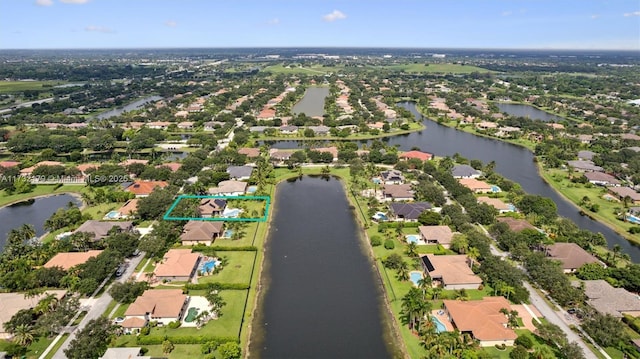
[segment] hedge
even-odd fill
[[[182,335],[176,336],[169,336],[165,335],[161,336],[157,335],[149,335],[147,336],[136,336],[136,343],[139,345],[161,345],[165,340],[169,340],[174,344],[202,344],[213,341],[220,343],[232,342],[239,343],[238,337],[228,337],[206,336],[201,335],[197,336],[186,336]]]
[[[204,246],[194,246],[192,249],[193,251],[198,252],[205,254],[209,254],[214,255],[216,251],[256,251],[258,250],[256,246],[239,246],[235,247],[231,246],[212,246],[208,247]]]
[[[221,290],[246,290],[250,288],[250,284],[238,283],[222,283],[215,282],[211,283],[188,283],[184,285],[187,290],[204,290],[216,287]]]

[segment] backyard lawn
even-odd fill
[[[198,283],[204,283],[218,282],[221,283],[236,283],[249,284],[250,282],[251,273],[256,253],[255,251],[218,251],[216,255],[220,258],[227,258],[228,264],[222,268],[219,272],[212,274],[198,277]]]

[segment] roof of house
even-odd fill
[[[20,163],[21,162],[13,161],[3,161],[1,162],[0,163],[0,167],[4,167],[6,168],[18,166]]]
[[[235,179],[247,177],[247,178],[250,177],[253,171],[253,167],[249,166],[228,166],[226,170],[227,174],[228,172],[230,176],[230,178]]]
[[[617,195],[621,198],[628,196],[634,201],[640,201],[640,193],[636,192],[634,189],[627,187],[611,187],[607,189],[613,193]]]
[[[269,153],[271,158],[273,159],[282,160],[286,160],[290,158],[293,153],[297,151],[298,150],[292,150],[274,149],[270,149]]]
[[[422,260],[429,273],[429,276],[434,279],[440,278],[444,285],[482,284],[482,279],[473,273],[468,264],[468,257],[465,255],[438,255],[428,254],[421,257]]]
[[[591,171],[601,172],[605,170],[602,167],[595,165],[592,161],[588,160],[574,160],[570,161],[567,161],[567,165],[573,168],[578,170]]]
[[[90,250],[85,252],[62,252],[57,254],[48,261],[44,266],[46,268],[59,267],[64,270],[68,270],[73,267],[77,265],[86,263],[90,258],[97,257],[103,250]]]
[[[477,176],[481,174],[481,172],[468,165],[464,164],[458,164],[453,166],[451,172],[454,177],[466,177]]]
[[[443,225],[439,225],[437,226],[419,226],[418,229],[420,233],[425,239],[430,240],[437,240],[439,244],[450,244],[453,238],[453,233],[449,226]]]
[[[584,283],[585,294],[588,298],[587,302],[598,311],[605,314],[610,314],[617,317],[622,317],[622,313],[629,312],[640,311],[640,298],[635,294],[629,292],[622,288],[616,288],[612,286],[604,280],[587,280],[582,282]]]
[[[410,159],[414,158],[423,161],[427,161],[432,159],[433,158],[433,154],[415,150],[411,151],[410,151],[402,153],[398,156],[399,158]]]
[[[223,223],[218,221],[192,221],[194,220],[188,222],[184,227],[183,232],[180,238],[183,241],[204,241],[211,240],[215,234],[220,234],[222,231]]]
[[[574,243],[559,243],[561,242],[547,246],[547,254],[551,257],[562,262],[562,269],[576,269],[587,263],[601,263],[598,259],[576,244]]]
[[[161,188],[167,187],[169,184],[165,181],[148,181],[136,181],[126,188],[125,191],[133,193],[136,195],[148,195],[152,193],[156,187]]]
[[[157,265],[153,273],[158,277],[186,277],[190,276],[199,261],[200,255],[199,253],[192,253],[191,249],[170,249],[164,256],[162,262]]]
[[[492,206],[498,210],[510,210],[511,208],[508,204],[497,198],[493,198],[481,196],[481,197],[476,198],[479,203],[484,203]]]
[[[228,180],[219,182],[217,187],[213,187],[208,189],[208,193],[213,195],[217,194],[228,193],[245,193],[248,185],[247,182],[245,182],[234,180]]]
[[[131,317],[126,319],[119,325],[125,328],[131,328],[129,329],[141,328],[145,326],[147,322],[145,319],[137,317]]]
[[[472,178],[460,178],[458,180],[460,184],[468,188],[473,191],[485,190],[487,191],[491,190],[491,185],[486,182]]]
[[[414,193],[412,189],[411,184],[385,184],[383,187],[383,192],[386,197],[396,198],[409,199],[414,199]]]
[[[124,167],[128,166],[132,164],[144,164],[144,165],[148,164],[149,161],[148,160],[136,159],[127,159],[127,160],[120,162],[119,165]]]
[[[523,219],[517,219],[510,217],[499,217],[495,218],[500,222],[502,222],[506,223],[509,227],[511,231],[517,232],[521,231],[525,229],[536,229],[536,227],[531,224],[527,221]]]
[[[27,296],[23,293],[0,293],[0,332],[5,332],[4,323],[8,322],[14,314],[21,310],[35,307],[41,299],[45,298],[47,295],[52,294],[58,299],[62,299],[67,292],[66,290],[48,290],[43,293],[33,296]]]
[[[136,212],[137,210],[137,206],[139,199],[135,198],[130,200],[129,200],[117,211],[122,215],[130,215]]]
[[[108,348],[104,355],[99,359],[150,359],[150,356],[140,356],[141,351],[141,347],[123,347],[121,348]]]
[[[261,156],[260,155],[260,149],[256,148],[240,148],[238,151],[239,154],[243,154],[250,158],[257,157]]]
[[[405,179],[401,171],[399,171],[394,169],[393,169],[381,172],[381,176],[384,181],[392,181],[403,182]]]
[[[181,289],[148,289],[131,304],[125,313],[125,316],[143,316],[149,313],[151,317],[158,318],[176,318],[179,316],[185,301],[187,300],[187,296],[183,293]]]
[[[331,147],[323,147],[313,148],[312,151],[322,152],[324,153],[328,153],[332,154],[333,158],[336,159],[338,158],[338,151],[337,147],[333,146],[329,146]]]
[[[413,220],[418,218],[421,213],[432,208],[431,203],[427,202],[418,202],[404,203],[390,203],[390,209],[397,217],[401,217],[407,219]]]
[[[579,159],[588,160],[592,160],[594,155],[595,155],[595,152],[590,151],[586,150],[581,150],[583,151],[579,151],[577,155]]]
[[[166,167],[170,169],[172,171],[170,172],[175,172],[179,170],[182,166],[182,164],[177,162],[171,162],[169,163],[164,163],[156,166],[156,168]]]
[[[85,173],[87,170],[92,168],[97,169],[99,166],[99,164],[84,163],[76,166],[76,167],[80,172]]]
[[[622,183],[613,176],[602,172],[587,172],[583,175],[590,181],[603,182],[605,182],[612,185],[618,185]]]
[[[200,202],[198,209],[201,214],[210,214],[213,212],[222,210],[226,207],[227,201],[223,199],[219,198],[202,198]]]
[[[461,332],[470,331],[476,339],[483,341],[504,340],[515,340],[517,336],[514,330],[505,327],[509,319],[504,314],[500,313],[500,309],[505,308],[509,310],[511,308],[509,302],[503,297],[486,297],[481,300],[464,301],[452,300],[444,300],[443,303],[451,318],[455,325]]]
[[[101,239],[107,236],[109,231],[114,227],[116,227],[124,231],[131,230],[133,227],[133,222],[129,221],[119,221],[117,222],[111,221],[87,220],[79,227],[73,233],[81,232],[94,233],[94,239],[97,240]]]

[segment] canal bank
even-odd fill
[[[389,310],[373,259],[367,250],[362,229],[354,217],[354,207],[348,200],[344,183],[332,177],[299,177],[294,172],[291,179],[279,183],[275,195],[273,217],[265,247],[265,261],[261,274],[259,299],[251,329],[250,352],[252,356],[268,358],[297,357],[313,358],[336,357],[357,357],[386,358],[407,356],[395,344],[399,339],[393,328]]]

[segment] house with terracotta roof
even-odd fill
[[[338,151],[337,147],[333,146],[329,146],[331,147],[320,147],[312,149],[312,151],[315,151],[325,153],[330,153],[332,156],[332,161],[334,162],[338,161]]]
[[[179,170],[182,166],[182,164],[178,162],[170,162],[168,163],[164,163],[156,166],[156,168],[166,167],[170,169],[172,171],[170,172],[175,172]]]
[[[186,130],[193,129],[194,125],[194,122],[190,121],[182,121],[184,122],[180,122],[177,124],[177,128]]]
[[[186,309],[188,301],[187,295],[183,294],[182,289],[148,289],[129,306],[124,314],[125,321],[136,318],[145,322],[150,321],[157,321],[162,324],[166,325],[174,321],[180,321]]]
[[[493,198],[482,196],[477,198],[478,203],[484,203],[489,205],[495,208],[500,213],[514,212],[514,207],[508,204],[497,198]]]
[[[285,161],[289,159],[291,156],[296,150],[290,150],[270,149],[269,153],[271,162],[275,162],[280,163]]]
[[[137,210],[137,206],[139,199],[135,198],[130,200],[129,200],[121,207],[117,210],[115,210],[115,216],[111,217],[105,217],[105,219],[116,220],[129,218],[134,217]]]
[[[183,246],[203,244],[209,246],[218,238],[223,235],[223,222],[217,221],[196,221],[192,220],[187,222],[180,237]]]
[[[95,241],[100,240],[108,236],[110,231],[126,232],[130,232],[134,229],[132,221],[108,221],[90,220],[86,220],[81,226],[77,228],[74,232],[75,233],[83,232],[93,234]]]
[[[510,217],[500,217],[496,218],[498,222],[502,222],[507,224],[508,225],[510,230],[514,232],[519,232],[525,229],[530,229],[537,230],[536,227],[531,224],[526,220],[522,219],[517,219]]]
[[[30,176],[36,168],[40,167],[41,166],[63,166],[65,165],[61,162],[57,161],[42,161],[37,163],[33,166],[21,169],[20,171],[20,175],[23,176]]]
[[[432,159],[433,159],[433,154],[425,152],[414,150],[402,153],[397,157],[401,160],[416,159],[417,159],[421,161],[428,161]]]
[[[119,166],[124,167],[126,167],[133,164],[142,164],[146,165],[150,162],[148,160],[138,159],[128,159],[119,163]]]
[[[448,249],[450,246],[454,234],[449,226],[443,225],[439,225],[437,226],[419,226],[418,229],[422,240],[427,244],[438,244]]]
[[[240,154],[246,155],[249,158],[255,158],[260,156],[260,149],[256,148],[248,148],[244,147],[246,148],[240,148],[238,151],[239,155]]]
[[[571,273],[575,271],[585,264],[592,263],[599,263],[604,267],[605,265],[595,257],[579,246],[574,243],[555,243],[546,247],[546,254],[553,259],[558,260],[561,264],[562,269],[566,273]]]
[[[0,163],[0,167],[7,168],[9,168],[17,166],[21,163],[20,162],[14,161],[3,161],[1,162]]]
[[[202,198],[200,202],[198,209],[199,214],[203,218],[209,218],[220,215],[224,210],[226,208],[227,202],[226,200],[218,198]]]
[[[170,249],[164,256],[161,262],[155,267],[154,274],[157,280],[164,281],[189,281],[195,273],[200,259],[200,253],[192,253],[192,249]]]
[[[87,171],[91,169],[97,169],[99,166],[99,164],[98,164],[85,163],[74,166],[81,172],[82,176],[87,176]]]
[[[470,259],[465,255],[438,255],[428,254],[421,257],[423,268],[432,281],[438,282],[441,287],[446,290],[473,289],[477,289],[482,283],[482,279],[478,276],[474,274],[470,267]]]
[[[21,310],[37,307],[39,301],[46,297],[48,295],[52,295],[60,301],[66,294],[67,290],[48,290],[43,293],[32,296],[26,295],[23,293],[0,293],[0,339],[10,339],[14,336],[6,330],[4,326],[15,314]]]
[[[90,258],[97,257],[103,250],[90,250],[85,252],[65,252],[59,253],[52,257],[48,262],[44,264],[44,267],[47,268],[59,267],[66,271],[75,266],[86,263]]]
[[[412,188],[411,184],[385,184],[382,191],[383,201],[414,201],[414,192]]]
[[[137,180],[123,190],[130,192],[136,195],[136,197],[146,197],[150,195],[156,188],[163,188],[168,187],[169,183],[165,181],[155,181],[141,180]]]
[[[228,180],[219,182],[217,187],[212,187],[208,189],[208,193],[212,195],[225,196],[240,196],[246,193],[248,184],[249,183],[235,180]]]
[[[474,178],[461,178],[457,180],[460,184],[468,188],[475,193],[487,193],[492,192],[492,186],[484,181],[478,180]]]
[[[509,302],[503,297],[486,297],[481,300],[462,301],[456,300],[443,300],[443,306],[446,314],[454,326],[463,334],[468,333],[484,347],[499,345],[513,346],[517,335],[513,329],[507,327],[508,317],[499,311],[502,309],[512,310]]]

